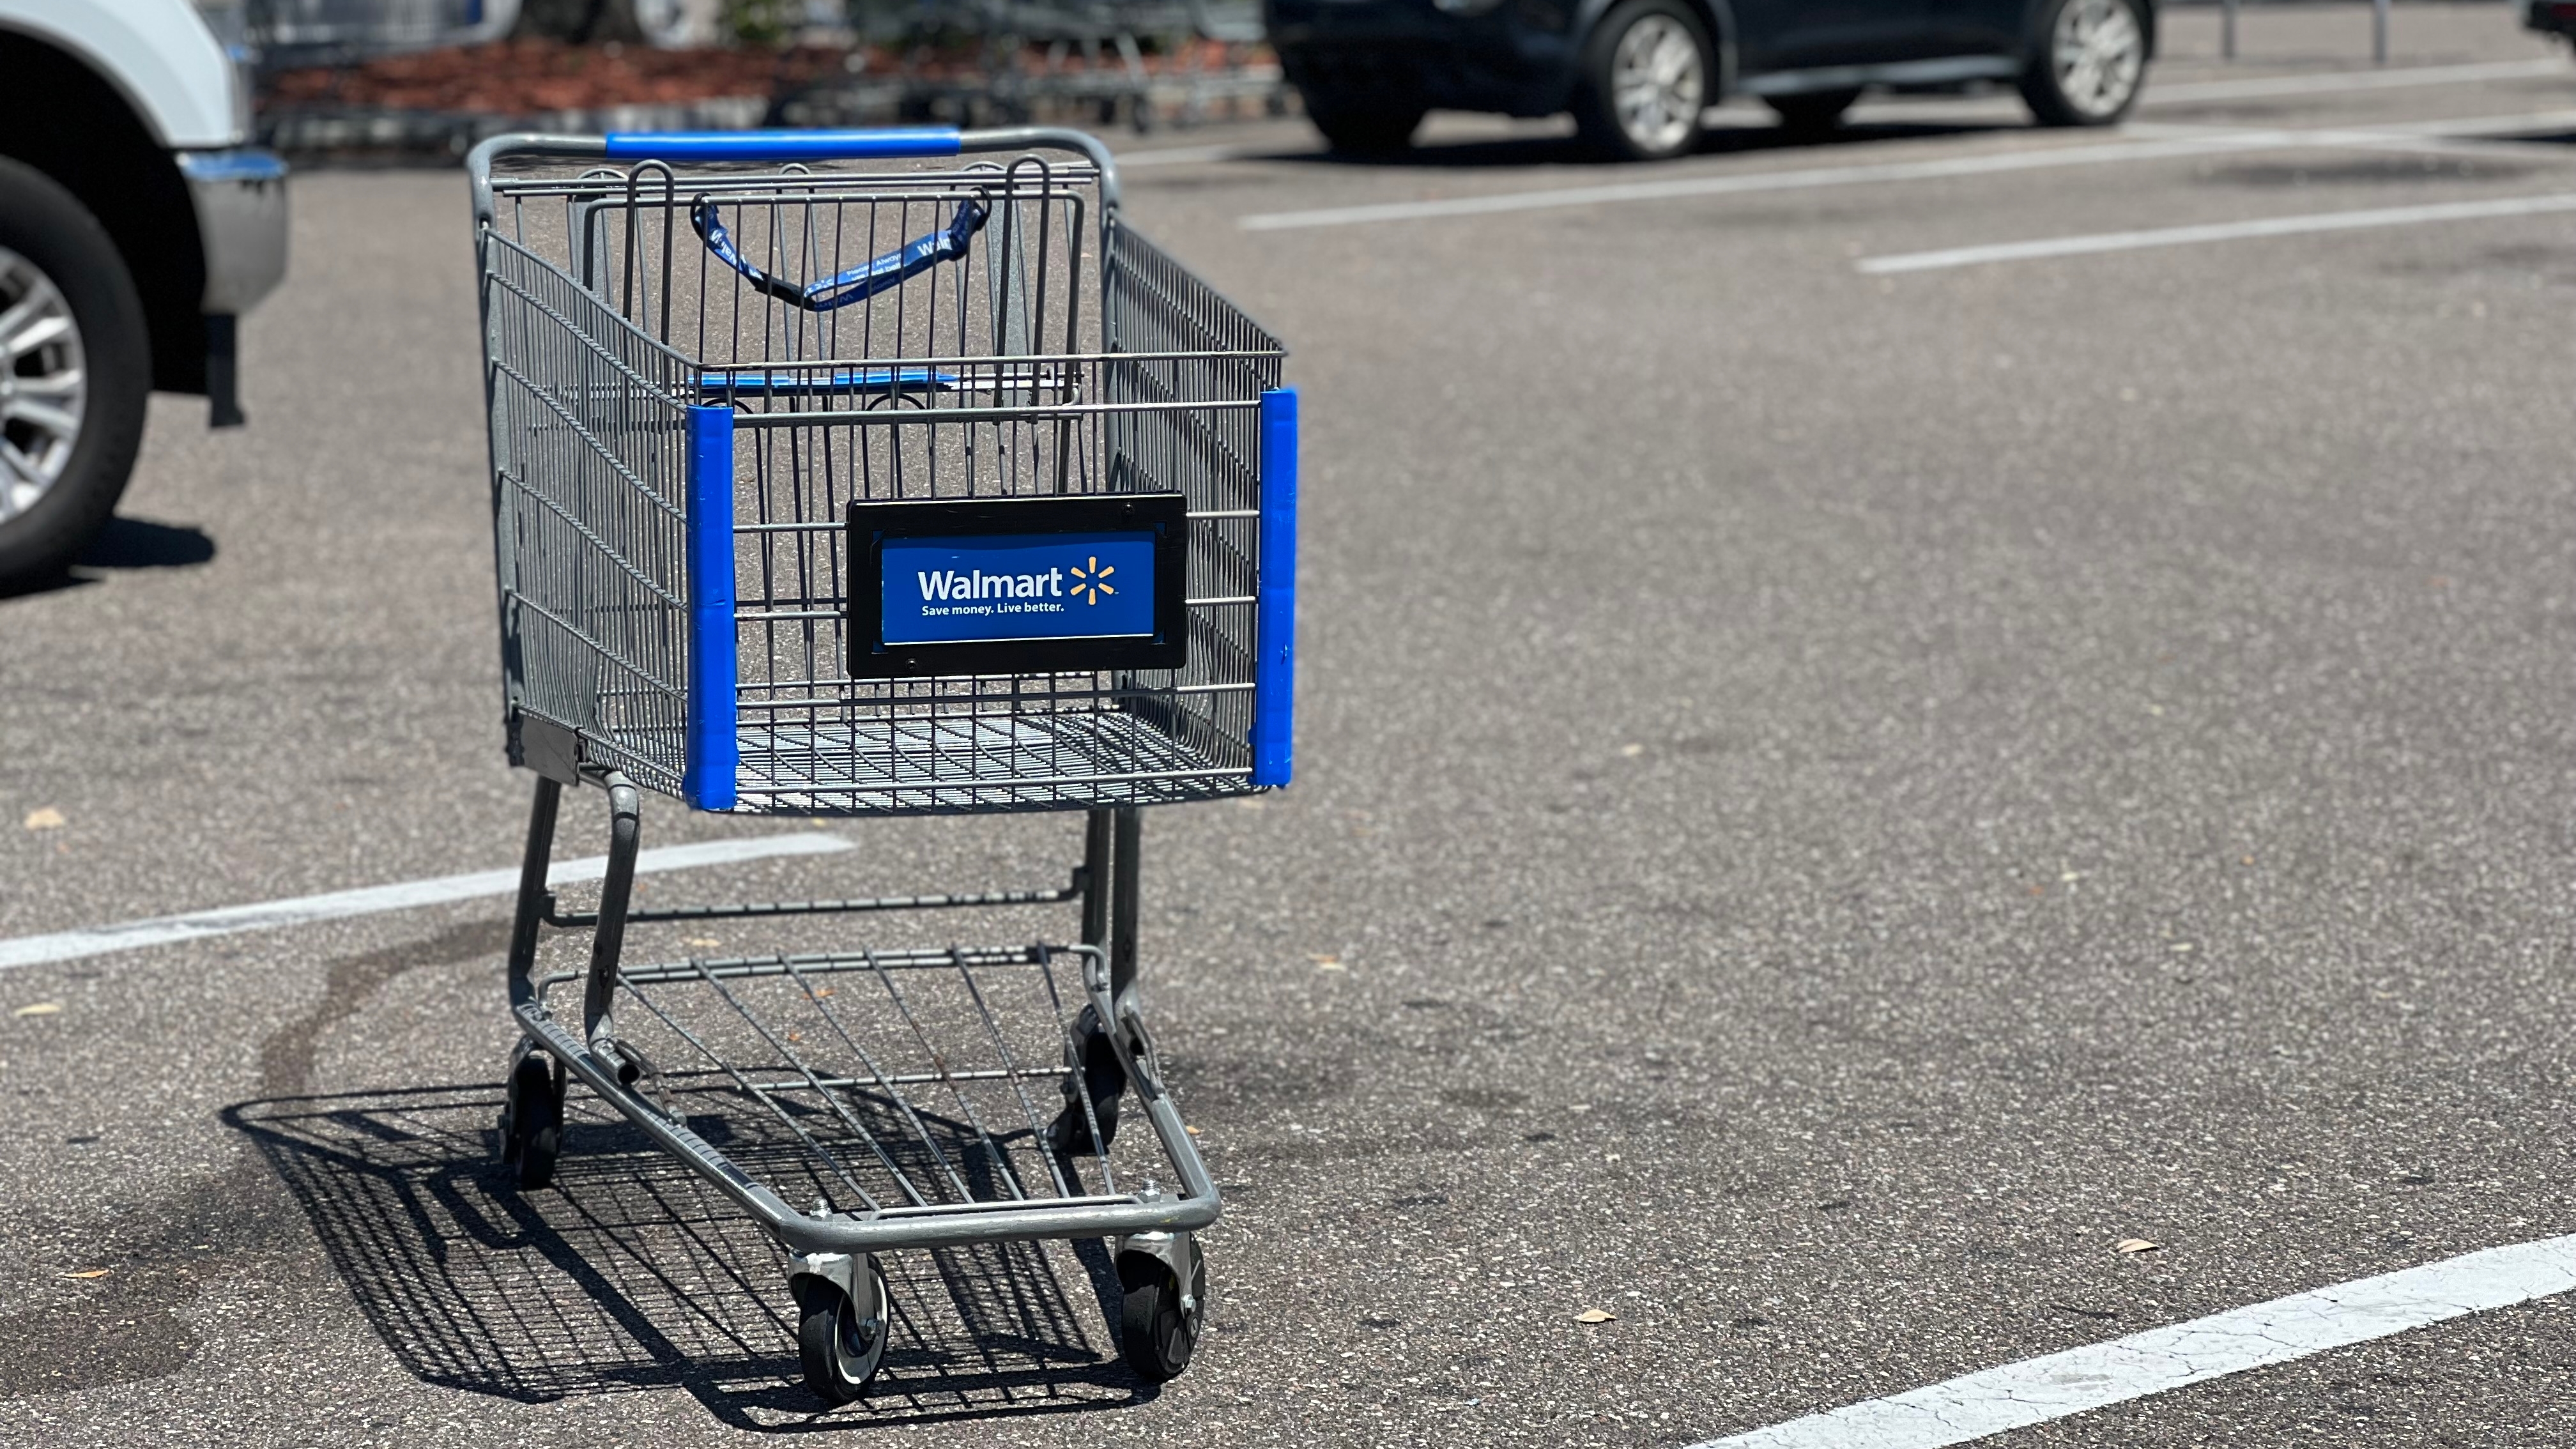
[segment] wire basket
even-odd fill
[[[1105,166],[1030,153],[969,165],[544,166],[491,179],[482,276],[506,700],[516,761],[594,764],[711,811],[815,814],[920,813],[1145,805],[1246,793],[1286,782],[1294,535],[1294,395],[1279,387],[1284,351],[1274,337],[1120,221]],[[896,649],[861,625],[906,581],[885,574],[860,517],[877,504],[1169,499],[1173,518],[1152,656],[1045,637],[1018,651]]]

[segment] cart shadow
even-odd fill
[[[478,1085],[277,1098],[228,1107],[223,1120],[250,1138],[296,1202],[367,1321],[405,1369],[427,1383],[531,1403],[636,1390],[685,1389],[726,1425],[759,1431],[792,1432],[1111,1409],[1154,1397],[1118,1360],[1099,1324],[1119,1306],[1116,1273],[1101,1243],[981,1245],[883,1258],[894,1307],[894,1333],[869,1399],[826,1415],[802,1385],[779,1248],[727,1201],[621,1121],[576,1115],[554,1189],[522,1194],[492,1159],[499,1090]]]

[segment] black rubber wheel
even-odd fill
[[[12,335],[0,338],[0,593],[58,576],[108,521],[127,483],[140,444],[152,371],[143,307],[116,245],[100,224],[70,193],[37,170],[0,157],[0,319],[8,319]]]
[[[1134,1373],[1148,1383],[1161,1384],[1177,1378],[1191,1363],[1207,1299],[1204,1259],[1193,1241],[1189,1253],[1193,1279],[1185,1308],[1181,1283],[1168,1264],[1151,1255],[1132,1252],[1121,1256],[1118,1266],[1124,1292],[1119,1338],[1122,1356]]]
[[[2031,39],[2031,60],[2020,81],[2020,91],[2039,123],[2051,126],[2107,126],[2126,117],[2143,90],[2150,51],[2150,22],[2139,0],[2054,0],[2040,7],[2037,27]]]
[[[560,1151],[563,1126],[562,1083],[549,1056],[531,1050],[520,1057],[512,1068],[501,1122],[502,1160],[515,1168],[517,1186],[524,1191],[551,1186]]]
[[[1575,112],[1579,133],[1589,149],[1612,160],[1662,160],[1689,154],[1699,146],[1702,134],[1701,114],[1713,95],[1714,49],[1696,13],[1680,0],[1625,0],[1601,18],[1584,44]]]
[[[1779,117],[1783,129],[1797,134],[1822,134],[1838,127],[1843,117],[1861,94],[1857,88],[1767,97],[1766,102]]]
[[[1066,1105],[1051,1127],[1051,1139],[1058,1151],[1068,1156],[1101,1156],[1115,1137],[1126,1079],[1112,1043],[1092,1007],[1083,1008],[1067,1047]],[[1078,1093],[1087,1093],[1099,1127],[1100,1142],[1096,1145]]]
[[[1334,151],[1353,156],[1388,156],[1406,151],[1428,108],[1401,95],[1348,95],[1319,91],[1302,91],[1306,114]]]
[[[882,1271],[872,1256],[866,1260],[862,1277],[873,1302],[862,1311],[837,1284],[818,1276],[800,1275],[790,1281],[799,1309],[798,1338],[803,1375],[808,1389],[834,1407],[861,1399],[881,1362],[890,1323],[889,1299]]]

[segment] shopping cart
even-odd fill
[[[1085,134],[1027,129],[497,137],[469,156],[478,239],[509,756],[538,776],[507,971],[517,1030],[499,1139],[521,1187],[548,1185],[564,1138],[568,1077],[770,1231],[783,1249],[806,1381],[828,1402],[859,1396],[903,1323],[876,1254],[1041,1239],[1107,1239],[1121,1289],[1120,1352],[1145,1380],[1168,1381],[1189,1363],[1208,1304],[1196,1233],[1217,1219],[1219,1196],[1164,1085],[1137,994],[1140,806],[1251,794],[1289,781],[1297,413],[1279,342],[1121,222],[1113,158]],[[642,790],[730,814],[899,815],[1084,810],[1082,860],[1058,889],[644,909],[631,906]],[[1078,940],[994,946],[855,944],[625,964],[630,927],[707,930],[753,918],[808,930],[853,913],[1074,906]],[[547,876],[562,789],[588,782],[606,790],[611,842],[595,910],[558,901]],[[590,931],[587,969],[538,972],[543,927]],[[1154,1137],[1151,1152],[1116,1133],[1130,1088]]]

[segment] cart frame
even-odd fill
[[[467,158],[482,273],[511,756],[538,775],[507,958],[508,1001],[518,1033],[501,1127],[502,1152],[524,1187],[546,1186],[562,1141],[564,1088],[573,1079],[770,1232],[785,1251],[809,1385],[832,1402],[862,1393],[887,1343],[888,1309],[874,1253],[990,1242],[1108,1237],[1128,1299],[1121,1348],[1142,1377],[1159,1382],[1186,1367],[1206,1313],[1206,1269],[1193,1235],[1218,1221],[1221,1197],[1165,1085],[1136,991],[1141,819],[1136,803],[1030,804],[988,792],[932,809],[1085,808],[1084,855],[1062,889],[637,910],[632,900],[643,791],[610,740],[523,706],[514,673],[514,548],[504,503],[503,403],[493,349],[495,162],[507,157],[636,161],[670,171],[672,163],[907,160],[982,152],[1072,151],[1096,171],[1102,264],[1118,257],[1116,162],[1096,139],[1078,132],[1024,127],[997,131],[763,132],[595,137],[525,134],[492,138]],[[973,990],[972,966],[1056,964],[1078,968],[1080,1019],[1063,1019],[1065,1108],[1045,1138],[1057,1195],[965,1200],[900,1204],[801,1211],[654,1097],[656,1070],[618,1030],[619,1000],[647,984],[696,982],[733,1001],[725,983],[790,976],[812,996],[806,977],[955,965]],[[735,749],[731,406],[687,407],[686,771],[654,786],[702,808],[745,808],[713,773]],[[1079,908],[1079,941],[984,952],[870,951],[624,966],[629,925],[1053,904]],[[1257,522],[1261,589],[1256,599],[1191,600],[1250,607],[1259,633],[1253,680],[1237,686],[1253,696],[1242,764],[1198,771],[1232,794],[1287,783],[1296,490],[1294,393],[1279,388],[1259,396],[1259,510],[1191,514]],[[589,784],[607,795],[610,847],[596,910],[564,910],[547,882],[564,788]],[[1105,1165],[1119,1099],[1131,1087],[1178,1182],[1118,1190]],[[587,970],[539,975],[538,948],[546,928],[591,932]],[[897,1080],[947,1080],[953,1073],[935,1057],[929,1077],[826,1080],[804,1068],[805,1082],[856,1127],[831,1091],[874,1086],[912,1115]],[[1074,1156],[1101,1155],[1104,1191],[1080,1192]],[[1028,1106],[1020,1080],[1040,1073],[1011,1064],[1003,1072]],[[745,1092],[780,1110],[759,1088],[725,1065]],[[557,994],[579,986],[579,1021]],[[802,804],[771,806],[801,814],[836,813]]]

